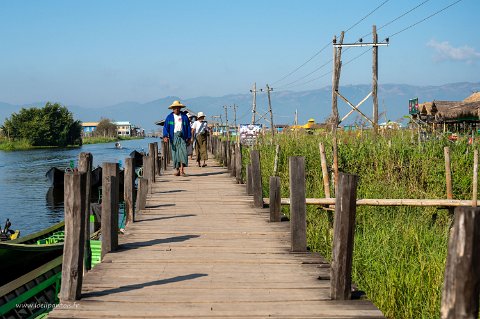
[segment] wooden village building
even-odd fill
[[[480,92],[477,92],[462,101],[435,101],[423,103],[418,105],[418,113],[412,115],[412,121],[419,123],[426,124],[434,130],[443,130],[443,132],[472,133],[472,131],[477,132],[480,130]]]

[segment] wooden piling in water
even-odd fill
[[[146,205],[148,189],[148,179],[144,178],[139,178],[138,181],[138,191],[136,207],[136,213],[137,215],[140,211],[145,209]]]
[[[151,162],[149,163],[150,175],[150,180],[152,183],[152,185],[155,181],[155,174],[156,176],[155,167],[155,144],[153,143],[149,143],[149,154],[150,160]]]
[[[85,181],[86,185],[85,194],[85,215],[84,213],[85,221],[85,246],[84,250],[85,254],[85,266],[84,270],[87,271],[91,269],[91,264],[92,256],[91,258],[90,237],[90,214],[91,192],[91,176],[93,161],[93,157],[91,153],[81,152],[79,155],[79,160],[78,169],[80,173],[85,173]]]
[[[119,200],[119,184],[118,180],[119,172],[119,167],[118,163],[103,163],[102,172],[103,176],[102,183],[102,210],[101,221],[102,243],[101,257],[103,258],[106,253],[117,250],[118,244],[118,222]]]
[[[124,196],[126,219],[126,225],[130,224],[130,223],[134,222],[134,209],[135,187],[134,188],[135,181],[135,177],[134,158],[125,158],[124,179]]]
[[[59,296],[60,301],[72,301],[80,299],[82,286],[83,275],[85,240],[85,213],[86,177],[85,173],[75,172],[73,173],[66,173],[64,179],[64,201],[65,223],[65,232],[64,247],[62,269],[62,283]]]

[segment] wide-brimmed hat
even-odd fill
[[[206,116],[205,115],[203,112],[198,112],[197,117],[197,119],[199,119]]]
[[[175,100],[169,107],[169,109],[174,109],[172,108],[178,107],[182,108],[187,107],[180,102],[181,101]]]

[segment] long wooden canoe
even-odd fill
[[[63,254],[64,221],[50,227],[30,235],[13,240],[0,242],[0,274],[0,286],[42,265],[47,261],[51,260]]]

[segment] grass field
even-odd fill
[[[353,280],[360,290],[365,291],[367,295],[388,318],[439,318],[440,303],[449,232],[452,218],[446,209],[403,207],[371,207],[359,206],[357,212],[353,268]],[[444,146],[449,146],[452,165],[454,199],[471,199],[473,167],[473,147],[463,140],[453,143],[441,137],[430,140],[419,145],[410,131],[397,131],[375,139],[367,133],[343,132],[338,135],[339,171],[359,175],[357,198],[414,198],[425,199],[446,198],[444,151]],[[268,197],[268,179],[273,171],[275,144],[280,144],[279,173],[282,183],[282,197],[288,197],[288,156],[306,156],[306,197],[324,197],[324,193],[318,143],[323,142],[327,151],[327,163],[332,164],[332,137],[326,133],[321,135],[279,135],[273,143],[269,137],[255,147],[260,150],[264,197]],[[331,258],[332,230],[327,211],[308,205],[307,210],[307,237],[309,248],[321,252],[327,259]],[[285,213],[288,214],[288,207],[284,207]]]

